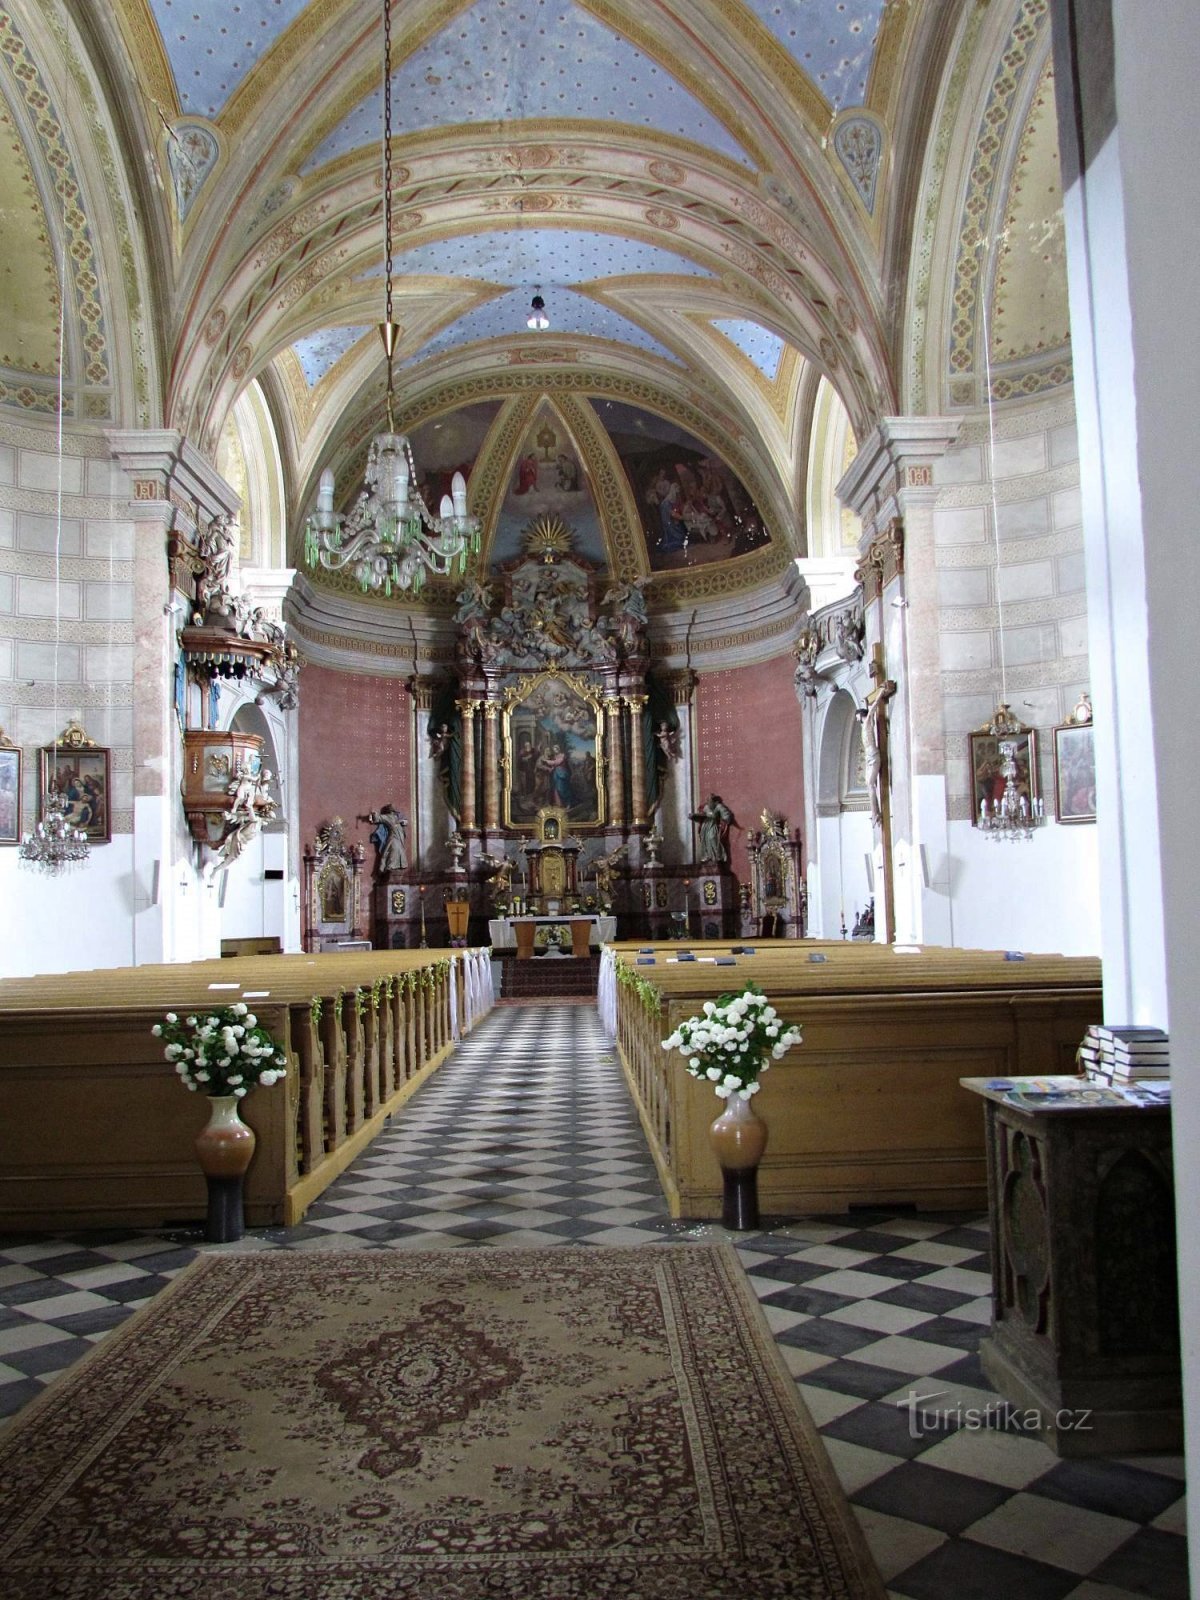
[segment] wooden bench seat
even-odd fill
[[[616,1040],[673,1215],[715,1218],[721,1213],[722,1182],[706,1133],[721,1105],[709,1086],[688,1076],[682,1055],[662,1050],[660,1042],[707,1000],[757,982],[784,1018],[803,1027],[804,1042],[768,1070],[755,1104],[771,1135],[759,1176],[760,1204],[766,1214],[807,1214],[875,1205],[949,1210],[986,1205],[986,1169],[982,1114],[977,1101],[959,1086],[960,1077],[1041,1076],[1074,1071],[1074,1053],[1088,1025],[1102,1019],[1100,965],[1094,958],[1030,955],[1014,961],[1001,952],[924,948],[914,954],[872,943],[798,941],[764,943],[724,964],[734,946],[724,941],[654,946],[623,943],[605,947],[616,976]],[[699,959],[680,962],[681,949]]]

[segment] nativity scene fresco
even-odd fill
[[[651,570],[658,572],[727,560],[761,549],[770,540],[763,520],[746,489],[733,471],[697,438],[664,419],[617,402],[596,403],[597,413],[608,431],[628,477],[641,516]]]

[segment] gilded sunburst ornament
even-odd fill
[[[530,554],[541,555],[546,559],[552,559],[557,555],[569,554],[573,549],[575,538],[573,530],[560,517],[552,515],[542,515],[528,523],[522,533],[523,548]]]

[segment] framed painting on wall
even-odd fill
[[[83,831],[91,843],[106,843],[111,841],[110,780],[110,751],[106,748],[95,745],[78,725],[72,723],[54,744],[41,749],[40,792],[40,809],[44,810],[47,794],[53,789],[66,798],[68,805],[66,816],[70,825]]]
[[[1087,823],[1096,821],[1096,775],[1091,704],[1085,694],[1076,707],[1070,721],[1054,728],[1054,770],[1057,820],[1062,823]]]
[[[14,845],[20,843],[21,751],[0,731],[0,845]]]
[[[1037,815],[1040,789],[1035,731],[1019,723],[1005,707],[1001,707],[991,721],[969,735],[970,763],[973,801],[971,822],[978,827],[982,818],[996,814],[1010,782],[1015,783],[1018,797],[1027,799],[1029,815]],[[1014,778],[1007,777],[1004,770],[1009,749],[1017,772]]]

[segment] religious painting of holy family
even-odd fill
[[[564,675],[546,673],[518,691],[506,711],[504,733],[507,781],[505,822],[511,826],[532,825],[542,807],[562,807],[573,826],[597,826],[603,821],[600,705],[596,699],[584,693]]]

